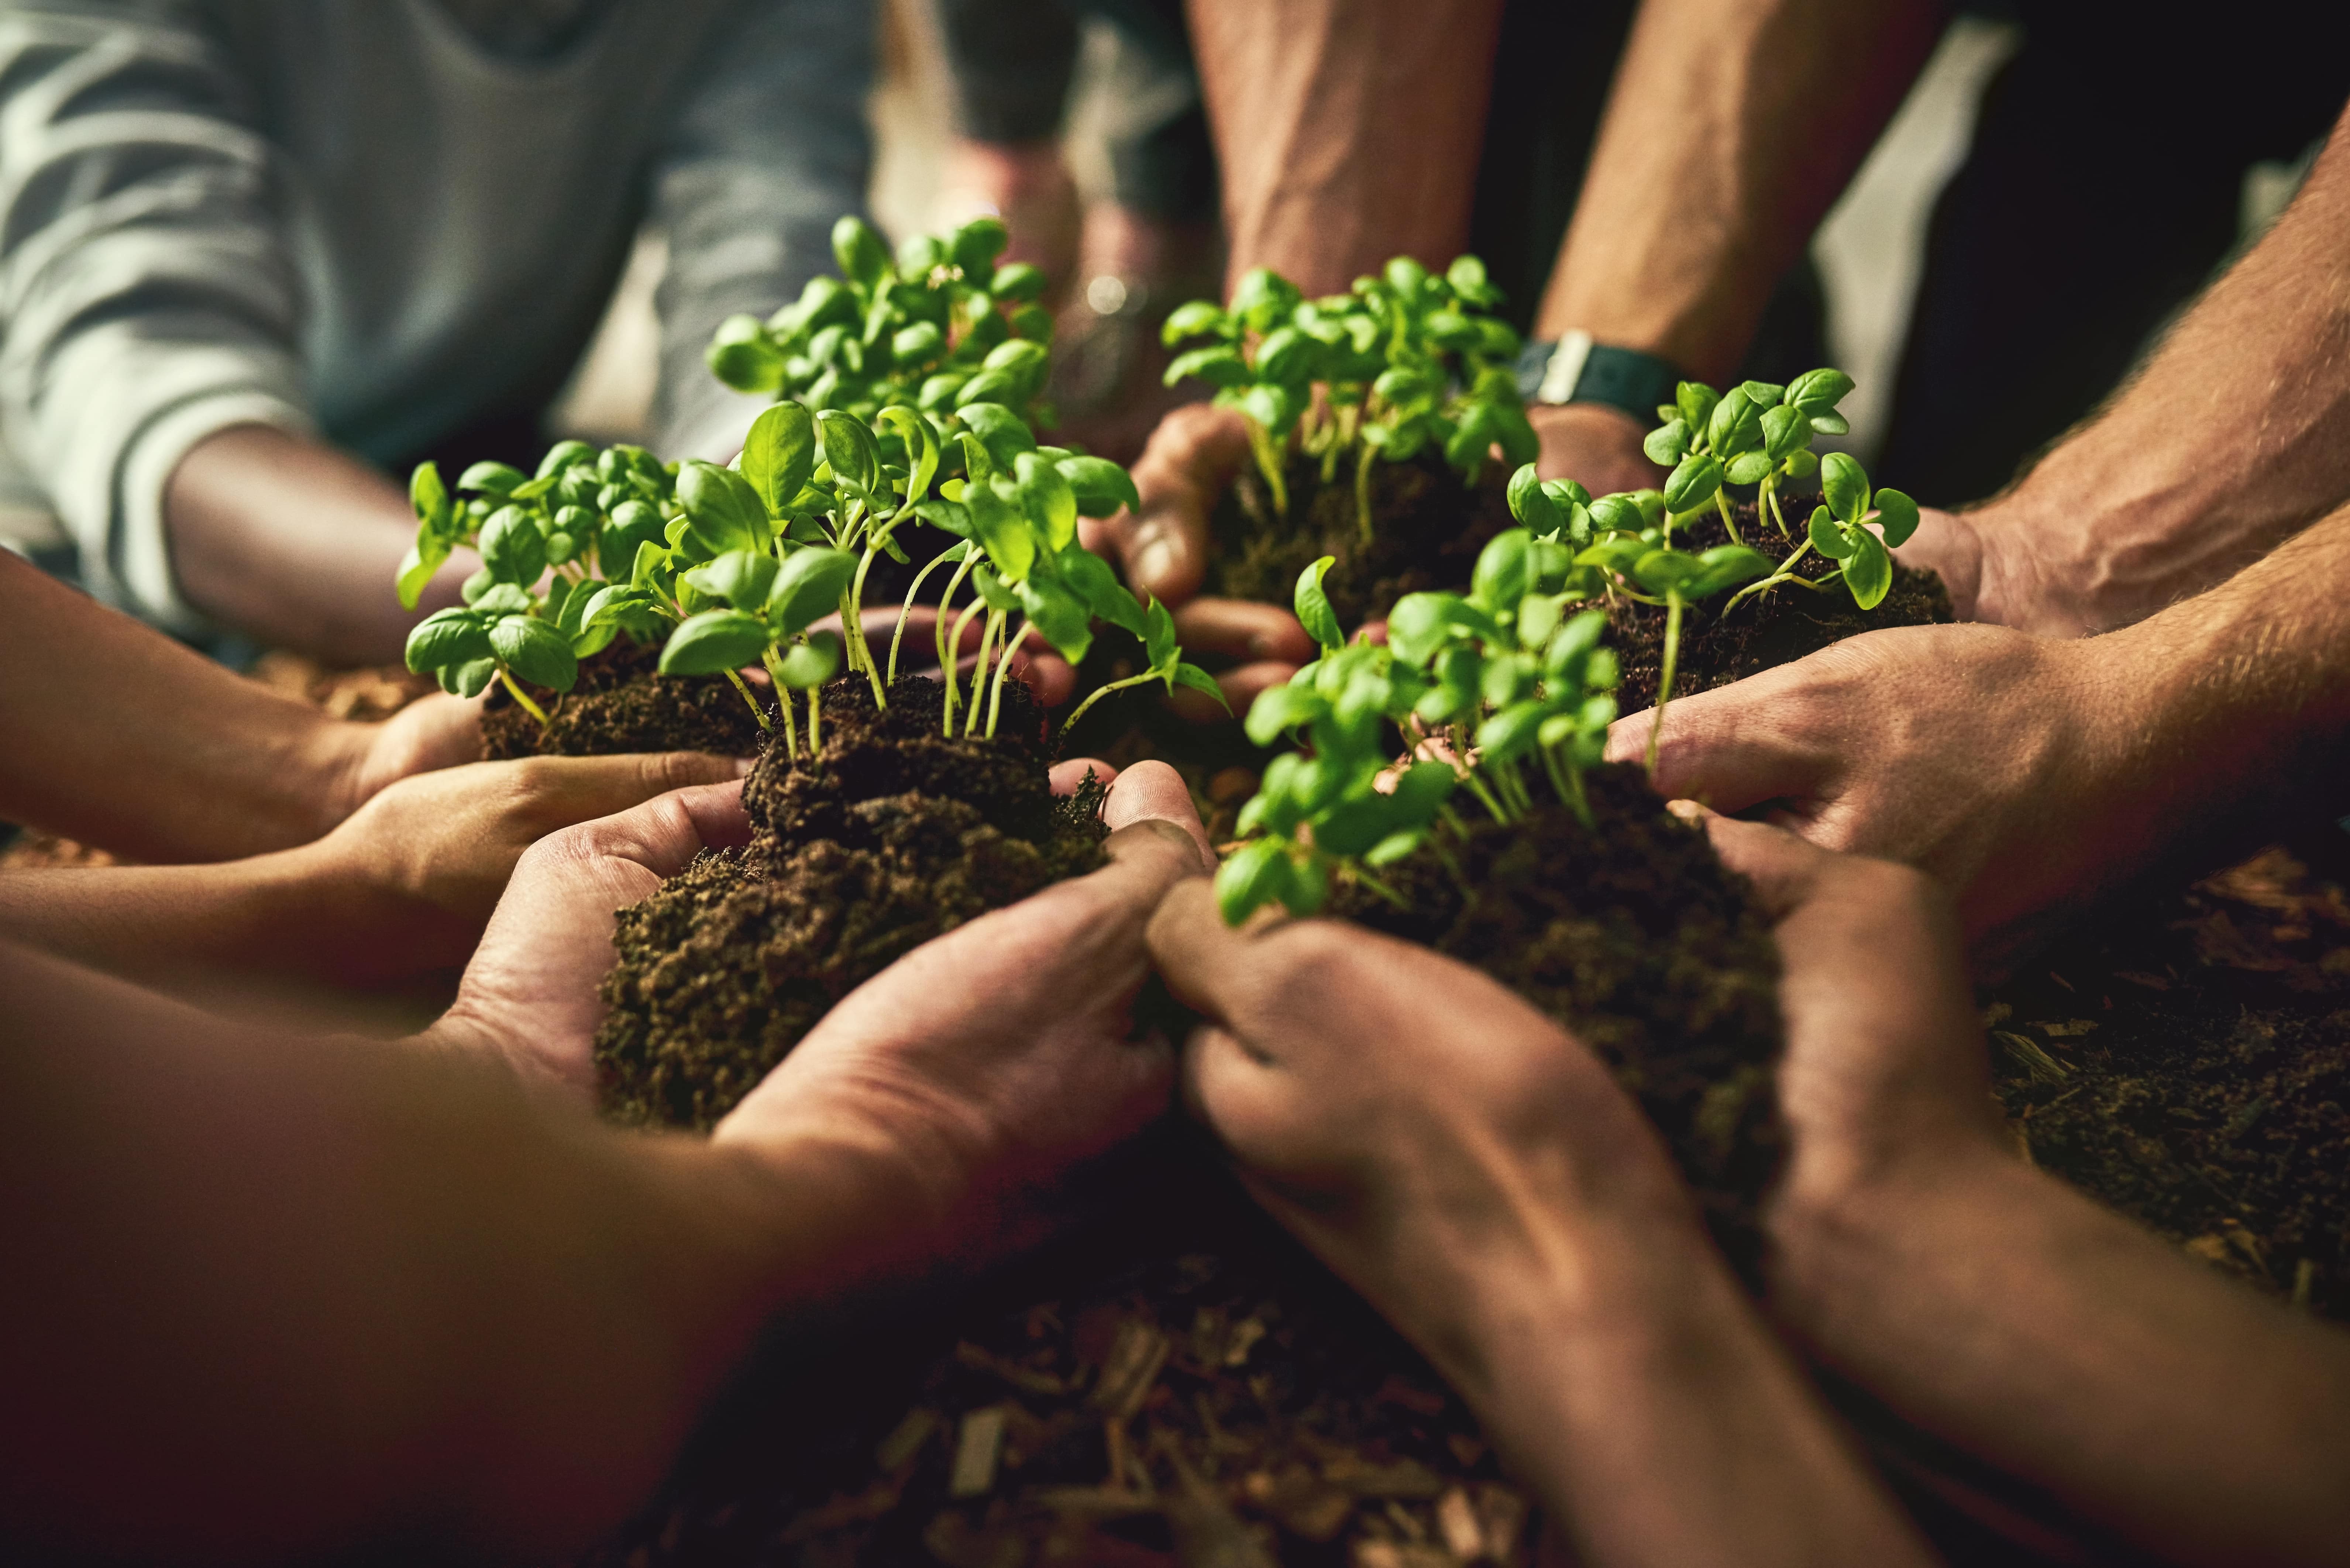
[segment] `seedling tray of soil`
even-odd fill
[[[707,677],[674,677],[659,675],[660,647],[622,639],[580,663],[577,684],[561,696],[541,689],[532,691],[550,719],[543,729],[502,686],[493,686],[484,706],[482,727],[486,758],[499,761],[535,755],[607,755],[638,752],[699,751],[724,756],[748,756],[759,751],[764,736],[750,709],[727,681]]]
[[[1373,530],[1366,540],[1348,472],[1325,485],[1315,460],[1293,454],[1286,473],[1290,507],[1286,516],[1277,514],[1262,473],[1245,466],[1212,515],[1216,551],[1209,592],[1287,607],[1298,576],[1309,565],[1325,555],[1337,557],[1323,585],[1343,625],[1350,628],[1382,616],[1407,593],[1462,587],[1483,545],[1514,524],[1507,507],[1501,464],[1488,462],[1479,485],[1471,487],[1432,451],[1403,462],[1374,462],[1371,465]]]
[[[1840,582],[1814,591],[1788,582],[1722,610],[1727,595],[1685,611],[1674,684],[1674,696],[1714,689],[1807,656],[1849,637],[1888,627],[1947,624],[1955,619],[1947,590],[1938,576],[1895,564],[1891,592],[1871,610],[1861,610]],[[1617,651],[1621,674],[1618,700],[1625,713],[1653,706],[1661,661],[1667,616],[1664,608],[1621,598],[1609,606],[1609,642]],[[1786,539],[1746,502],[1733,506],[1741,540],[1778,566],[1799,549],[1804,538]],[[1708,513],[1675,533],[1675,548],[1696,552],[1731,542],[1719,516]],[[1818,582],[1834,575],[1838,564],[1812,551],[1796,563],[1794,571],[1807,582]],[[1781,504],[1791,520],[1809,514],[1815,497],[1785,497]]]

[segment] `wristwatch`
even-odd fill
[[[1515,366],[1520,391],[1527,402],[1555,405],[1591,401],[1621,410],[1646,425],[1654,421],[1659,405],[1672,403],[1682,373],[1669,361],[1641,351],[1596,343],[1586,331],[1568,331],[1555,344],[1536,340],[1526,343]]]

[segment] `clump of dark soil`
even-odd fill
[[[2278,847],[2169,897],[2142,901],[2080,931],[1984,997],[2000,1094],[2022,1153],[2228,1272],[2330,1316],[2350,1317],[2350,900],[2340,874],[2350,867],[2350,838],[2325,823],[2313,849],[2338,861],[2327,873]]]
[[[1860,611],[1840,581],[1818,591],[1788,583],[1739,603],[1726,617],[1721,612],[1730,595],[1685,608],[1673,695],[1713,689],[1807,656],[1844,639],[1881,628],[1950,623],[1954,618],[1948,592],[1937,575],[1895,565],[1892,589],[1874,609]],[[1617,651],[1620,666],[1619,706],[1627,714],[1652,707],[1660,673],[1667,609],[1621,599],[1610,607],[1609,643]],[[1742,541],[1779,564],[1804,542],[1803,528],[1818,498],[1782,496],[1781,506],[1796,535],[1787,540],[1748,503],[1732,505]],[[1698,552],[1731,542],[1718,514],[1706,514],[1675,534],[1675,547]],[[1795,573],[1806,582],[1820,582],[1839,566],[1814,550],[1798,561]]]
[[[1758,1206],[1780,1168],[1784,1140],[1773,1077],[1783,1042],[1775,989],[1780,968],[1773,939],[1742,877],[1721,866],[1702,831],[1667,814],[1638,768],[1615,763],[1585,774],[1596,827],[1587,829],[1564,806],[1546,806],[1515,825],[1474,818],[1465,842],[1431,843],[1381,875],[1411,908],[1403,910],[1358,884],[1334,888],[1332,912],[1477,966],[1557,1020],[1601,1057],[1655,1123],[1698,1195],[1717,1238],[1743,1270],[1759,1260]]]
[[[1047,787],[1044,715],[1013,682],[995,739],[947,739],[941,733],[943,686],[917,677],[894,683],[887,710],[875,710],[868,682],[837,679],[825,690],[824,751],[815,760],[767,748],[744,784],[744,802],[754,830],[747,846],[705,854],[650,898],[619,913],[615,963],[602,988],[610,1011],[595,1044],[600,1096],[607,1113],[622,1122],[709,1128],[752,1089],[840,998],[910,950],[972,919],[1101,864],[1098,785],[1056,805]]]
[[[758,753],[764,734],[740,692],[723,677],[673,677],[658,674],[660,648],[622,639],[581,663],[577,683],[564,695],[531,687],[531,697],[548,711],[550,722],[545,730],[495,681],[483,708],[482,730],[487,759],[505,760],[534,755],[584,756],[685,750],[743,757]],[[754,686],[754,694],[769,702],[765,688]]]
[[[1372,464],[1373,537],[1363,538],[1349,462],[1329,485],[1322,484],[1318,461],[1295,455],[1286,474],[1290,506],[1286,516],[1276,516],[1263,476],[1253,464],[1245,465],[1212,516],[1217,549],[1207,592],[1289,607],[1302,570],[1326,554],[1336,558],[1322,584],[1343,628],[1384,617],[1397,599],[1409,593],[1463,587],[1479,553],[1494,535],[1515,526],[1505,500],[1507,473],[1500,463],[1488,462],[1476,488],[1468,487],[1438,453],[1425,453],[1401,463],[1377,462]]]

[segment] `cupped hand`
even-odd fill
[[[752,1153],[822,1142],[867,1165],[889,1188],[910,1195],[900,1232],[874,1241],[908,1267],[980,1262],[1035,1241],[1058,1219],[1070,1174],[1139,1130],[1168,1106],[1172,1048],[1163,1038],[1135,1038],[1131,1008],[1150,970],[1144,929],[1169,888],[1187,878],[1201,879],[1213,862],[1186,787],[1165,763],[1141,763],[1118,776],[1105,805],[1109,866],[984,916],[914,950],[844,998],[715,1131],[715,1141]]]
[[[1596,495],[1660,487],[1666,472],[1649,461],[1641,445],[1649,427],[1621,410],[1594,402],[1562,405],[1532,404],[1525,411],[1542,443],[1537,470],[1544,479],[1572,479]]]
[[[682,785],[739,777],[744,764],[736,760],[680,753],[590,758],[540,758],[469,764],[421,774],[387,786],[325,837],[287,855],[328,910],[320,919],[319,940],[346,983],[381,983],[450,970],[466,961],[524,853],[542,837],[584,821],[608,815]]]
[[[1992,1099],[1984,1042],[1962,969],[1957,924],[1947,896],[1923,874],[1886,861],[1825,851],[1778,827],[1721,816],[1690,801],[1676,801],[1670,809],[1702,825],[1725,866],[1749,878],[1773,925],[1783,968],[1779,993],[1787,1042],[1778,1077],[1782,1108],[1792,1135],[1792,1158],[1782,1201],[1815,1205],[1865,1188],[1898,1162],[1930,1166],[1957,1147],[1996,1145],[2002,1120]]]
[[[1479,1382],[1463,1315],[1494,1282],[1551,1276],[1558,1229],[1605,1214],[1695,1234],[1695,1212],[1654,1133],[1598,1061],[1555,1023],[1486,975],[1421,948],[1334,921],[1255,922],[1236,931],[1223,924],[1208,884],[1177,888],[1150,925],[1150,948],[1173,994],[1206,1017],[1184,1050],[1186,1100],[1223,1142],[1246,1183],[1268,1209],[1470,1390]]]
[[[344,820],[389,785],[418,774],[481,761],[484,750],[480,727],[481,701],[435,692],[412,702],[381,722],[344,721],[332,724],[330,748],[334,760],[321,805],[321,820],[329,826]]]
[[[2040,639],[1998,627],[1964,625],[1892,628],[1867,633],[1724,688],[1672,700],[1665,713],[1654,784],[1662,794],[1693,798],[1726,814],[1767,807],[1771,819],[1825,848],[1883,857],[1930,872],[1956,896],[1969,940],[1987,961],[2030,943],[2139,867],[2158,848],[2132,796],[2134,711],[2143,696],[2088,643]],[[1610,759],[1634,762],[1644,756],[1656,715],[1648,711],[1617,720],[1608,740]]]

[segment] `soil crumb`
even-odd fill
[[[1056,804],[1046,783],[1045,717],[1016,682],[1009,684],[996,739],[942,736],[943,686],[929,679],[903,678],[889,688],[889,707],[877,713],[868,682],[838,679],[825,689],[823,753],[814,760],[768,746],[744,784],[753,836],[746,846],[706,853],[645,902],[619,911],[615,963],[602,988],[610,1010],[595,1043],[599,1094],[608,1115],[626,1123],[708,1129],[754,1087],[842,997],[910,950],[972,919],[1102,864],[1099,788]]]
[[[1218,549],[1208,592],[1289,607],[1302,570],[1326,554],[1336,558],[1322,584],[1342,626],[1349,631],[1366,621],[1383,618],[1397,599],[1409,593],[1459,587],[1468,583],[1478,554],[1493,536],[1515,525],[1506,504],[1507,471],[1499,462],[1488,462],[1473,490],[1437,454],[1424,453],[1402,463],[1373,462],[1373,538],[1364,540],[1348,465],[1326,487],[1315,461],[1295,455],[1286,475],[1290,505],[1286,517],[1276,516],[1262,473],[1246,464],[1212,516]]]
[[[544,731],[499,683],[493,683],[481,717],[485,756],[492,761],[536,755],[587,756],[685,750],[736,757],[756,754],[765,736],[742,694],[723,677],[670,677],[658,674],[660,648],[622,639],[582,662],[574,690],[560,695],[531,687],[532,699],[548,711],[550,722]],[[774,714],[771,696],[764,687],[753,686],[752,691]]]

